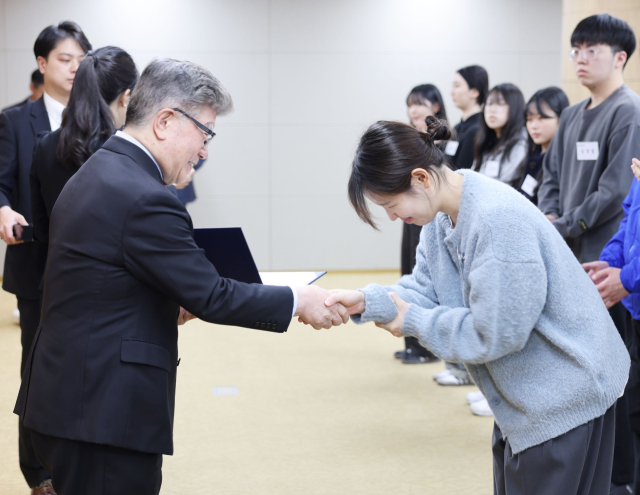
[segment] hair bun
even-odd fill
[[[437,118],[432,116],[428,116],[425,120],[427,127],[426,134],[429,140],[433,142],[436,141],[449,140],[452,136],[452,132],[447,121],[442,119]]]

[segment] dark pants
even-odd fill
[[[411,275],[416,262],[416,252],[419,242],[420,234],[422,227],[404,223],[403,230],[401,250],[401,275]],[[427,349],[420,345],[418,339],[414,337],[405,337],[405,346],[407,350],[411,351],[411,354],[430,358],[435,356]]]
[[[52,475],[52,485],[58,495],[158,495],[162,480],[162,455],[146,453],[122,448],[58,438],[42,434],[32,430],[31,434],[34,447],[39,459]]]
[[[30,487],[38,486],[43,481],[51,478],[50,474],[43,468],[36,455],[31,444],[30,431],[23,426],[22,421],[19,421],[19,458],[20,468],[26,481]],[[18,297],[17,302],[20,313],[21,340],[22,346],[22,356],[20,374],[22,376],[32,344],[36,334],[40,319],[40,301],[27,299]]]
[[[631,403],[638,392],[634,384],[633,372],[637,369],[637,365],[633,366],[623,395],[618,401],[616,409],[616,420],[615,447],[611,482],[617,485],[629,485],[633,487],[636,476],[636,435],[632,430],[630,417],[631,409]],[[609,309],[610,315],[623,340],[629,351],[632,362],[638,359],[636,340],[634,336],[634,321],[630,314],[622,304],[618,303]]]
[[[605,495],[609,493],[612,469],[615,431],[615,404],[603,415],[564,434],[514,455],[508,439],[504,439],[498,427],[494,425],[493,442],[494,472],[494,495]]]

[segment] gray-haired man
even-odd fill
[[[191,220],[185,208],[164,186],[183,181],[197,161],[206,157],[216,118],[232,109],[231,97],[208,71],[191,63],[163,59],[152,62],[144,71],[132,95],[124,131],[111,138],[68,182],[52,211],[48,265],[45,276],[42,320],[29,358],[15,411],[32,431],[33,447],[52,476],[53,487],[59,495],[84,493],[157,494],[161,483],[162,454],[173,454],[172,431],[175,395],[176,369],[178,365],[177,324],[195,315],[208,322],[280,332],[285,332],[294,313],[316,328],[338,325],[348,318],[343,306],[324,307],[329,293],[317,287],[288,288],[244,284],[221,278],[193,241]]]

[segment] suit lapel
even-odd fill
[[[35,136],[44,131],[51,131],[50,124],[43,97],[35,101],[31,107],[31,115],[30,122]]]

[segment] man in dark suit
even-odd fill
[[[38,68],[32,72],[31,76],[30,87],[31,95],[22,101],[5,108],[1,110],[3,112],[12,108],[21,106],[26,104],[31,101],[35,101],[39,99],[43,96],[44,90],[44,78],[42,74]]]
[[[232,104],[229,94],[209,72],[195,64],[160,58],[147,66],[133,92],[124,129],[108,140],[68,182],[55,204],[51,217],[49,257],[45,276],[42,319],[25,371],[15,410],[31,430],[34,447],[44,466],[51,472],[53,485],[59,495],[101,493],[106,479],[109,493],[144,495],[160,492],[162,454],[173,454],[172,431],[178,358],[177,324],[195,316],[209,322],[284,333],[294,314],[318,329],[347,322],[348,314],[343,306],[324,306],[330,292],[314,286],[292,288],[246,284],[222,278],[194,242],[192,222],[184,206],[165,186],[183,182],[198,161],[207,158],[207,145],[212,136],[216,116],[230,111]]]
[[[23,349],[21,375],[40,319],[40,287],[46,256],[46,246],[39,243],[21,243],[14,238],[13,227],[17,224],[25,225],[31,222],[30,189],[29,175],[36,135],[43,131],[55,130],[60,124],[63,110],[69,97],[76,69],[86,53],[91,47],[79,26],[71,22],[63,22],[56,26],[49,26],[42,31],[35,42],[34,51],[40,71],[44,76],[45,93],[41,99],[8,110],[0,115],[0,236],[8,245],[4,264],[3,289],[16,295],[20,314],[21,338]],[[32,449],[28,434],[20,423],[19,440],[21,470],[34,495],[51,492],[47,486],[40,486],[51,477],[41,466]]]

